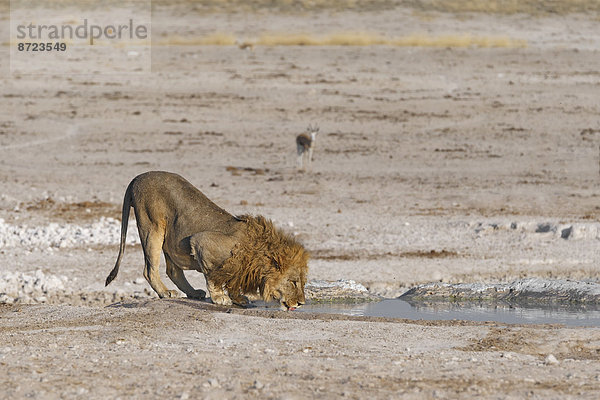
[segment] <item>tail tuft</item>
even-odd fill
[[[112,270],[106,279],[105,286],[108,286],[115,278],[117,276],[118,270],[117,268],[116,268]]]

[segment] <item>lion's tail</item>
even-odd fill
[[[120,246],[118,256],[114,267],[106,279],[105,286],[108,286],[116,277],[118,273],[121,260],[125,250],[127,230],[131,204],[132,199],[131,198],[132,187],[133,181],[132,181],[127,188],[124,197],[122,211],[122,221],[120,242]]]

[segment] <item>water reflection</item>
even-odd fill
[[[600,326],[600,307],[596,305],[578,306],[566,306],[514,305],[503,303],[488,303],[410,302],[399,299],[389,299],[384,301],[358,304],[338,304],[334,303],[320,304],[308,304],[299,309],[300,312],[325,313],[331,313],[355,316],[373,316],[393,318],[401,318],[417,320],[453,320],[490,321],[519,324],[536,323],[564,324],[570,326]]]

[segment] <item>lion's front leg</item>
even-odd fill
[[[176,284],[176,286],[186,294],[188,298],[200,300],[204,299],[206,295],[205,291],[200,289],[195,289],[190,285],[185,276],[183,271],[174,263],[167,253],[164,253],[165,257],[167,274],[172,281]]]
[[[216,285],[206,277],[207,287],[209,291],[211,299],[214,304],[223,305],[232,305],[233,303],[230,297],[224,292],[223,288]]]

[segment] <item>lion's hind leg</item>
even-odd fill
[[[182,269],[177,266],[165,252],[166,270],[167,274],[169,278],[173,281],[178,288],[186,294],[188,298],[203,300],[206,296],[206,291],[199,289],[194,289],[188,282]]]
[[[160,277],[159,269],[160,263],[160,256],[164,239],[164,233],[159,229],[153,226],[148,232],[139,227],[147,224],[140,224],[141,217],[138,221],[138,229],[140,233],[145,260],[144,276],[153,289],[158,295],[160,298],[169,297],[178,297],[179,293],[175,290],[170,290],[165,286]]]

